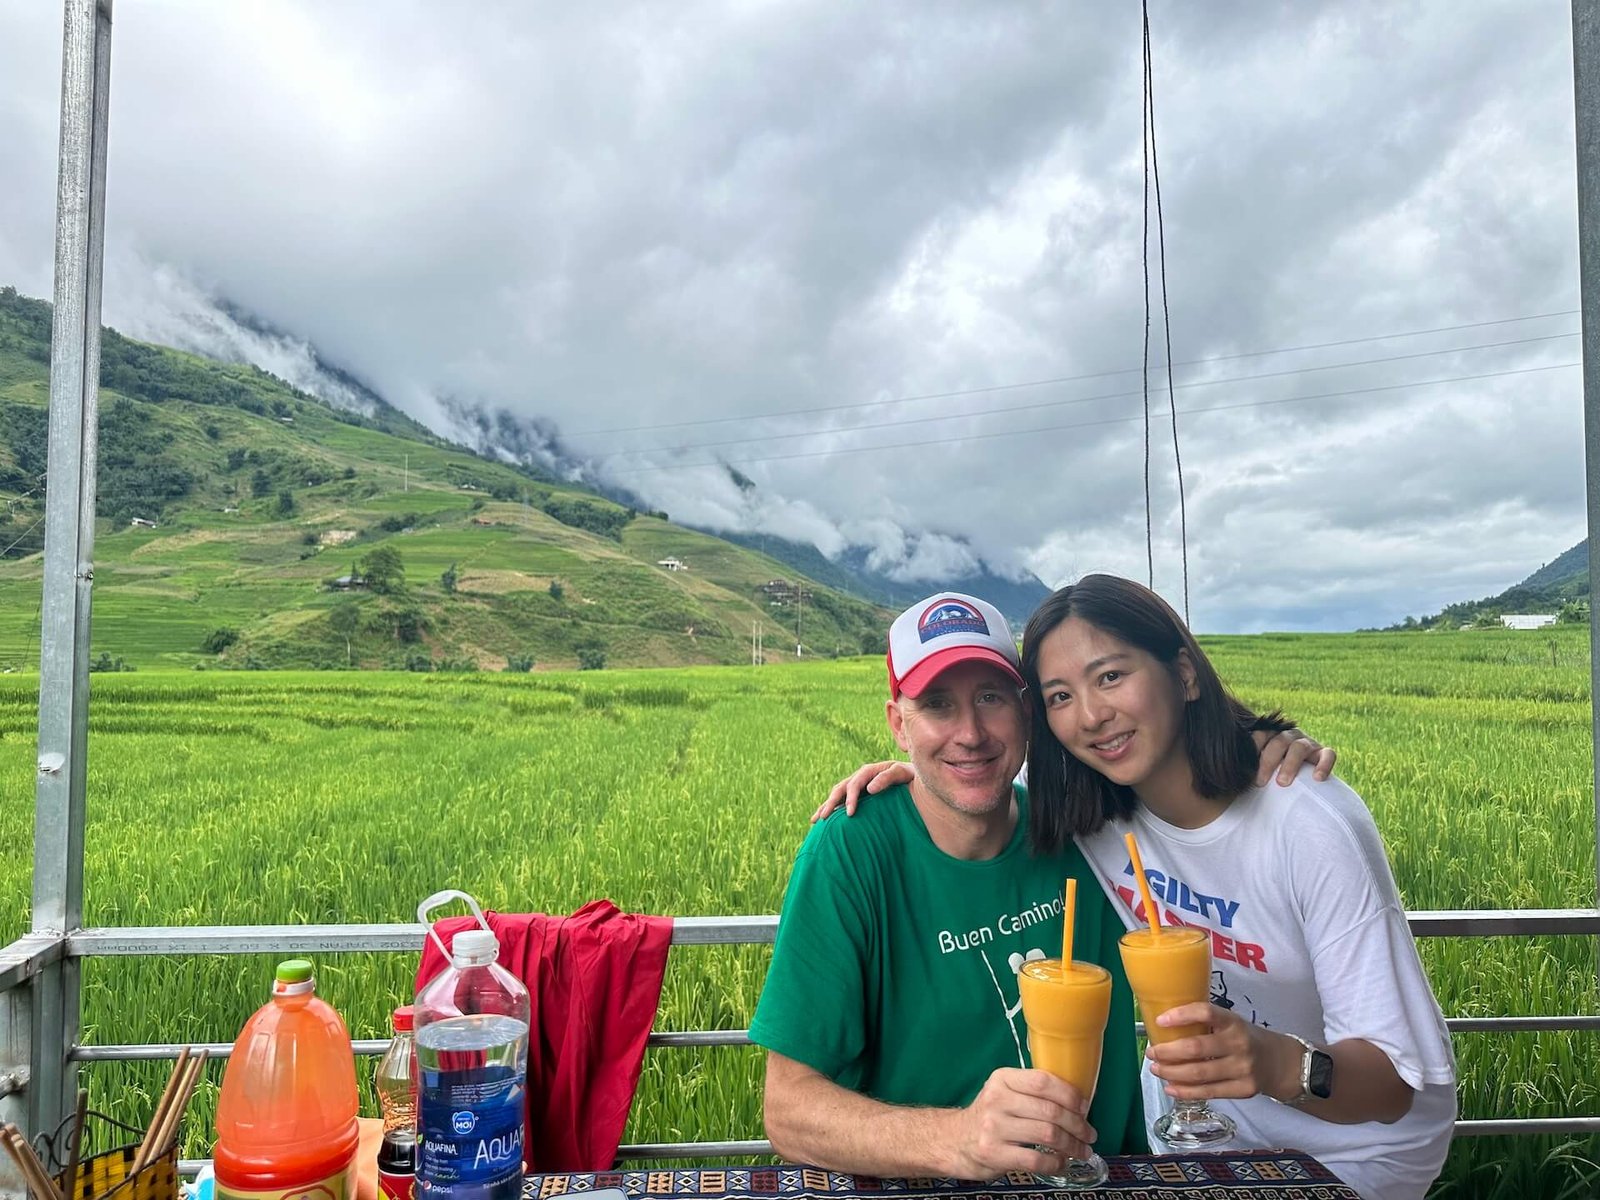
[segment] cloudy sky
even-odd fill
[[[113,50],[105,320],[133,335],[252,359],[304,386],[322,386],[306,347],[445,433],[465,406],[541,419],[594,474],[689,522],[872,547],[879,567],[930,578],[983,563],[1060,584],[1093,569],[1145,577],[1140,16],[1136,4],[966,2],[455,4],[378,0],[119,0]],[[1156,117],[1193,623],[1206,631],[1370,626],[1500,590],[1580,539],[1584,530],[1570,28],[1566,1],[1202,5],[1156,0],[1151,5]],[[49,296],[61,33],[52,0],[0,0],[0,282]],[[1170,418],[1156,421],[1151,450],[1156,587],[1182,600],[1179,512]],[[218,307],[251,311],[283,337],[242,330]],[[1157,291],[1150,360],[1166,361]],[[1165,367],[1152,370],[1152,405],[1165,414]],[[723,463],[758,485],[741,491]]]

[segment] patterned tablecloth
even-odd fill
[[[875,1178],[837,1173],[811,1167],[785,1165],[776,1167],[742,1167],[529,1175],[524,1182],[523,1200],[541,1200],[611,1188],[621,1189],[629,1198],[670,1197],[688,1200],[769,1200],[791,1197],[869,1197],[875,1200],[1061,1200],[1062,1194],[1040,1185],[1032,1176],[1018,1171],[992,1183],[975,1183],[945,1178]],[[1319,1163],[1297,1150],[1226,1152],[1185,1156],[1132,1156],[1108,1158],[1109,1182],[1087,1195],[1124,1197],[1133,1200],[1253,1200],[1360,1200],[1356,1194]]]

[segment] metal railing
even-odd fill
[[[30,932],[0,951],[0,1118],[31,1130],[55,1127],[72,1108],[78,1062],[175,1056],[176,1046],[81,1045],[80,961],[85,957],[152,954],[231,954],[281,951],[416,951],[422,933],[419,925],[213,927],[189,928],[82,928],[83,872],[89,640],[93,563],[100,311],[113,0],[63,0],[63,57],[41,636],[41,676]],[[1600,278],[1600,8],[1583,0],[1572,3],[1580,263],[1583,291],[1585,458],[1592,590],[1600,592],[1600,304],[1593,302]],[[1600,910],[1571,910],[1410,913],[1417,936],[1600,935]],[[775,917],[685,918],[678,920],[674,945],[770,942]],[[1460,1135],[1600,1132],[1600,1117],[1459,1121]],[[1600,1017],[1577,1016],[1458,1018],[1448,1022],[1455,1033],[1594,1028]],[[637,1144],[623,1150],[640,1157],[729,1156],[766,1152],[765,1141]],[[749,1041],[744,1030],[656,1032],[652,1046],[737,1045]],[[0,1194],[17,1193],[19,1181],[0,1160]],[[1600,695],[1600,657],[1591,658],[1591,684]],[[1591,608],[1591,636],[1600,644],[1600,609]],[[1595,783],[1596,826],[1600,836],[1600,782]],[[1592,731],[1600,744],[1600,706],[1595,707]],[[362,1042],[363,1051],[374,1052],[382,1043]]]
[[[28,935],[0,952],[0,1001],[54,964],[86,958],[170,954],[202,954],[418,952],[426,931],[420,923],[354,925],[296,925],[88,928],[57,936]],[[1600,936],[1600,909],[1532,909],[1474,911],[1420,911],[1407,914],[1413,934],[1420,937]],[[776,915],[730,917],[681,917],[674,920],[672,946],[770,944],[776,935]],[[1505,1117],[1457,1121],[1456,1136],[1600,1134],[1600,1116],[1570,1115],[1550,1118]],[[1447,1018],[1451,1034],[1600,1030],[1600,1014]],[[625,1159],[718,1158],[771,1154],[770,1142],[760,1139],[623,1144],[618,1156]],[[66,1047],[60,1070],[69,1075],[75,1063],[175,1059],[183,1046],[177,1043],[87,1044],[76,1042]],[[751,1045],[746,1029],[653,1031],[647,1041],[650,1049]],[[387,1038],[354,1041],[357,1054],[378,1055],[388,1046]],[[231,1042],[207,1045],[213,1059],[231,1054]],[[27,1074],[9,1080],[12,1091],[27,1087]],[[6,1094],[8,1075],[0,1071],[0,1096]],[[180,1165],[191,1172],[202,1164],[188,1160]]]

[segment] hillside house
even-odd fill
[[[130,520],[130,527],[155,529],[157,526],[156,522],[142,518],[135,517]]]
[[[811,600],[811,592],[800,585],[781,578],[771,580],[760,586],[760,591],[768,599],[769,607],[782,608]]]
[[[330,590],[339,591],[365,590],[368,581],[364,577],[357,575],[343,575],[328,582],[327,586]]]
[[[1500,619],[1502,623],[1506,628],[1518,630],[1534,630],[1553,625],[1557,622],[1557,616],[1553,614],[1503,614]]]
[[[687,571],[688,567],[683,561],[675,557],[669,557],[657,561],[656,565],[661,568],[672,572],[683,571]]]

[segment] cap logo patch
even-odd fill
[[[945,599],[931,606],[923,613],[918,622],[918,638],[923,644],[943,636],[959,634],[989,636],[989,628],[982,614],[969,604],[954,599]]]

